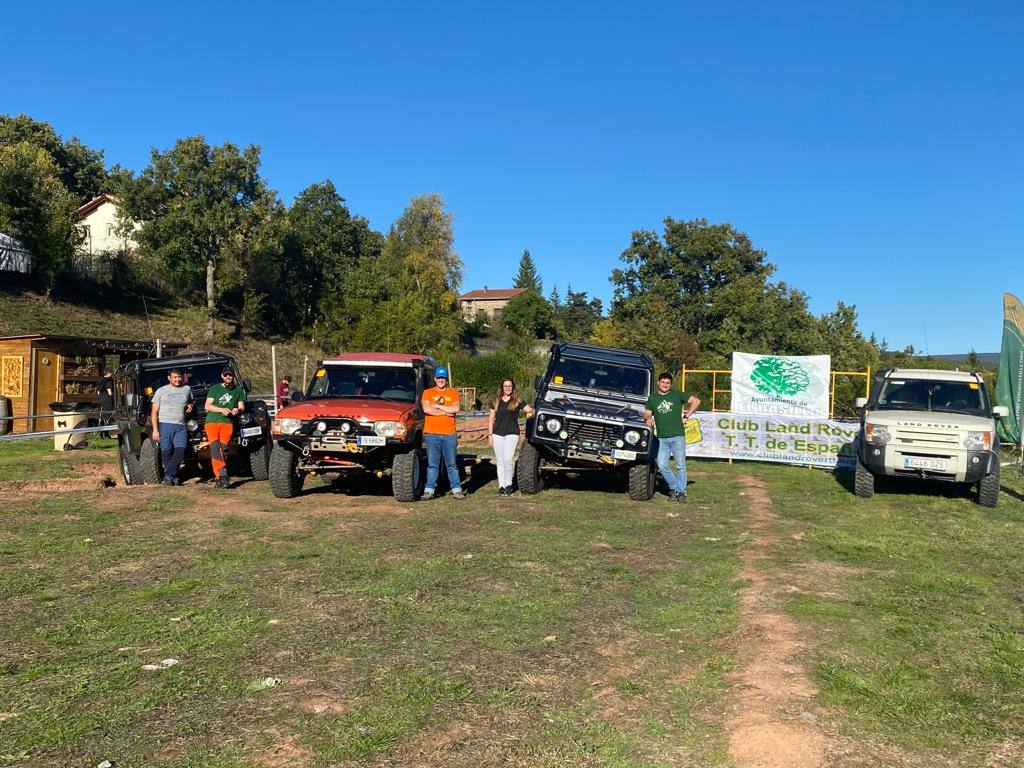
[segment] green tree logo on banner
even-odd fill
[[[764,393],[777,396],[792,396],[806,390],[810,384],[810,377],[807,371],[801,364],[794,360],[775,357],[762,357],[756,361],[751,372],[751,381],[758,390]]]

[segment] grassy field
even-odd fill
[[[202,484],[41,493],[25,482],[115,470],[110,449],[56,454],[42,442],[0,446],[0,608],[4,616],[0,660],[0,764],[92,766],[109,759],[119,766],[332,766],[337,765],[728,766],[736,670],[750,650],[741,604],[743,555],[751,537],[745,478],[756,476],[768,489],[776,518],[769,554],[758,566],[803,636],[802,664],[818,689],[811,711],[828,743],[828,765],[1018,765],[1024,733],[1024,595],[1020,581],[1024,535],[1024,504],[1005,492],[997,510],[982,510],[962,494],[885,489],[872,501],[855,500],[839,476],[791,467],[692,461],[691,503],[632,503],[618,487],[571,478],[535,497],[500,498],[486,468],[472,474],[470,500],[399,505],[375,482],[348,487],[310,481],[302,499],[277,501],[263,484],[249,482],[222,493]]]

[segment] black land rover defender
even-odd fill
[[[627,476],[630,498],[640,501],[651,500],[655,488],[654,437],[643,416],[653,379],[653,362],[647,354],[586,344],[566,342],[552,345],[550,358],[545,374],[536,380],[537,397],[534,415],[526,421],[526,439],[517,466],[517,482],[522,493],[533,494],[542,489],[545,468],[595,468],[618,472]]]
[[[114,422],[118,425],[119,457],[124,482],[129,485],[162,482],[163,470],[159,444],[150,439],[151,428],[150,419],[152,395],[162,386],[168,383],[167,373],[174,368],[182,371],[185,385],[191,388],[194,400],[193,410],[185,416],[188,439],[183,468],[202,471],[201,464],[209,461],[209,449],[205,431],[205,402],[209,388],[220,382],[221,371],[227,366],[235,371],[235,382],[241,382],[247,393],[251,388],[248,381],[239,379],[237,365],[232,357],[214,353],[197,353],[131,361],[119,367],[114,374]],[[227,448],[228,457],[243,458],[255,479],[265,480],[269,477],[268,468],[272,444],[269,437],[270,421],[265,402],[246,398],[245,410],[238,417],[231,443]]]

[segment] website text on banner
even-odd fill
[[[786,356],[762,355],[734,352],[732,358],[731,395],[731,412],[739,414],[775,414],[821,418],[826,419],[829,415],[830,355],[802,356]]]
[[[698,412],[686,422],[686,456],[776,462],[846,469],[853,467],[855,458],[854,440],[859,432],[859,423],[794,416]]]

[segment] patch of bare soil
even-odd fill
[[[313,753],[299,745],[293,736],[281,737],[270,747],[257,756],[258,763],[268,768],[298,768],[309,765],[314,757]]]
[[[6,499],[11,499],[12,495],[40,493],[65,493],[98,490],[115,487],[117,483],[112,475],[107,474],[78,478],[65,478],[36,480],[14,481],[0,483],[0,494]]]
[[[737,768],[812,768],[825,764],[826,740],[812,711],[817,691],[800,661],[804,648],[796,622],[774,609],[780,596],[759,565],[775,542],[773,527],[776,520],[769,495],[759,479],[745,475],[740,478],[749,509],[748,527],[752,541],[742,553],[744,567],[740,576],[750,583],[741,596],[743,627],[740,633],[740,668],[732,675],[737,686],[727,726],[730,734],[730,755]]]

